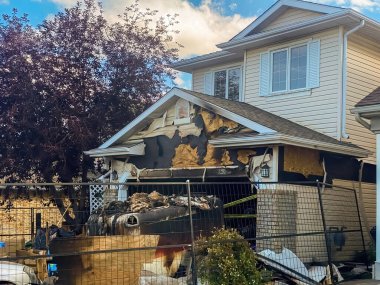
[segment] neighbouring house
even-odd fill
[[[333,184],[360,188],[369,202],[363,205],[367,229],[375,224],[375,204],[372,200],[376,182],[375,147],[375,136],[356,120],[350,109],[369,93],[380,85],[380,76],[377,69],[380,64],[380,23],[368,18],[354,10],[295,0],[279,0],[252,23],[229,41],[218,45],[220,51],[180,61],[173,65],[174,69],[192,74],[192,90],[174,88],[129,124],[96,149],[85,151],[88,156],[104,158],[109,171],[99,180],[123,183],[127,181],[248,181],[275,182],[319,180]],[[128,189],[122,186],[102,197],[107,201],[116,199],[123,200],[128,196]]]

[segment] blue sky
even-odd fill
[[[184,58],[207,53],[217,50],[215,45],[228,40],[250,23],[272,5],[277,1],[275,0],[140,0],[140,6],[143,8],[149,8],[158,10],[162,15],[171,14],[179,14],[178,19],[180,23],[177,28],[180,32],[176,37],[177,41],[184,45],[179,55]],[[0,14],[9,14],[14,7],[21,13],[27,13],[32,25],[37,25],[50,15],[54,14],[61,10],[74,4],[77,0],[0,0]],[[350,7],[380,22],[380,0],[313,0],[314,2],[343,7]],[[106,16],[111,20],[116,18],[126,4],[133,2],[133,0],[102,0]],[[191,76],[184,74],[179,74],[175,82],[181,87],[190,88],[190,84]]]

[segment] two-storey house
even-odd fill
[[[364,97],[380,86],[380,76],[377,69],[380,64],[380,24],[353,10],[296,0],[279,0],[246,28],[227,42],[219,44],[217,52],[179,61],[172,66],[177,70],[192,74],[192,90],[174,88],[129,124],[100,146],[84,153],[93,157],[103,157],[110,170],[100,178],[121,183],[128,181],[259,181],[267,182],[310,181],[319,180],[337,185],[356,186],[361,189],[360,200],[365,225],[368,231],[375,223],[375,181],[376,177],[375,152],[375,136],[360,124],[350,110]],[[112,196],[102,198],[124,200],[128,195],[128,187],[120,186]],[[294,204],[300,209],[311,206],[304,201],[298,200]]]
[[[174,88],[147,110],[97,149],[85,152],[92,156],[102,156],[112,161],[111,170],[117,170],[127,174],[117,176],[122,179],[149,178],[195,178],[220,177],[247,177],[252,180],[288,181],[321,179],[330,182],[335,178],[375,182],[374,135],[359,124],[349,111],[358,101],[380,85],[380,77],[377,70],[380,60],[379,36],[380,24],[351,9],[340,8],[296,0],[280,0],[266,11],[251,24],[229,41],[218,45],[220,51],[180,61],[172,66],[178,70],[192,74],[192,90]],[[259,172],[263,165],[270,167],[270,177],[261,177]],[[191,176],[186,172],[191,168]]]

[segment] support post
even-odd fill
[[[195,238],[194,231],[192,214],[191,199],[191,191],[190,182],[188,179],[186,182],[187,189],[188,203],[189,216],[190,224],[191,238],[191,242],[192,262],[192,283],[193,285],[197,285],[197,268],[196,263],[195,244]]]
[[[376,259],[374,267],[374,279],[379,280],[380,280],[380,133],[377,133],[376,136]]]

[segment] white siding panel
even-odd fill
[[[304,38],[305,43],[311,39],[316,40],[320,40],[320,87],[312,89],[310,95],[287,94],[274,96],[259,96],[259,75],[260,53],[276,48],[276,46],[269,46],[264,48],[249,50],[247,54],[246,83],[246,102],[295,122],[336,138],[338,125],[337,125],[340,82],[339,63],[340,45],[338,28],[311,35]],[[297,42],[302,42],[302,39],[297,39]],[[296,43],[290,41],[289,45]]]
[[[375,135],[355,121],[354,115],[349,112],[360,100],[380,85],[380,75],[379,71],[380,61],[380,49],[377,44],[367,39],[354,35],[349,38],[348,46],[347,75],[347,91],[346,120],[346,131],[350,137],[348,141],[358,145],[371,151],[374,154],[364,161],[371,163],[375,163]]]
[[[305,10],[293,8],[288,8],[284,13],[280,15],[277,19],[273,21],[268,25],[261,29],[260,28],[260,32],[262,32],[272,30],[281,27],[301,22],[309,20],[314,18],[319,17],[324,14],[322,14]]]

